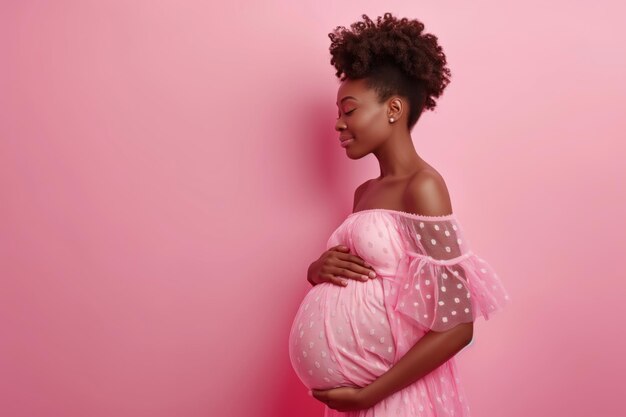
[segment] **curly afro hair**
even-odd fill
[[[380,104],[393,95],[399,95],[408,99],[409,112],[407,125],[411,131],[424,109],[433,110],[436,105],[434,98],[438,98],[450,81],[451,71],[446,66],[446,58],[436,36],[423,32],[425,25],[418,20],[405,18],[399,19],[386,12],[383,17],[378,16],[376,24],[366,14],[362,15],[363,20],[351,24],[349,30],[342,26],[337,26],[334,31],[328,34],[331,40],[330,50],[332,57],[330,62],[336,69],[336,76],[342,81],[346,79],[365,79],[368,87],[376,90]]]

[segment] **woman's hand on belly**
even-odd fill
[[[313,397],[323,402],[331,408],[341,412],[359,410],[369,408],[372,406],[366,397],[363,388],[351,387],[340,387],[327,390],[311,390]]]
[[[307,274],[307,279],[313,286],[325,282],[329,282],[341,286],[347,285],[347,278],[362,281],[366,281],[376,277],[376,273],[371,266],[358,256],[350,253],[350,249],[344,245],[337,245],[322,253],[319,259],[315,261],[309,266]]]

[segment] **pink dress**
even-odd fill
[[[328,239],[326,249],[341,244],[373,266],[378,276],[365,282],[349,279],[346,287],[324,282],[312,287],[305,296],[295,316],[289,336],[289,352],[291,363],[297,375],[307,388],[328,389],[343,386],[363,387],[371,383],[393,366],[429,330],[444,331],[458,324],[473,321],[482,316],[487,320],[509,302],[509,296],[498,276],[485,260],[472,252],[455,214],[443,216],[424,216],[388,209],[369,209],[350,214]],[[453,357],[426,376],[367,409],[341,413],[326,406],[324,417],[342,416],[359,417],[440,417],[445,416],[466,417],[471,416]]]

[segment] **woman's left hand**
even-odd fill
[[[367,400],[362,388],[348,387],[340,387],[327,390],[311,390],[313,397],[325,403],[331,408],[340,411],[351,411],[365,409],[371,406]]]

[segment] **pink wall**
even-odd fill
[[[338,25],[348,25],[367,12],[372,18],[385,12],[420,18],[443,45],[454,75],[435,112],[425,113],[412,134],[419,153],[445,176],[458,215],[476,249],[497,269],[513,298],[509,310],[477,326],[475,342],[458,357],[474,416],[622,416],[626,342],[620,332],[625,328],[624,225],[626,61],[622,3],[461,1],[457,2],[290,1],[244,2],[158,1],[25,1],[2,1],[0,16],[0,415],[14,417],[321,416],[323,404],[309,397],[290,367],[286,341],[293,316],[307,288],[306,267],[321,254],[328,235],[351,209],[353,186],[379,174],[376,159],[348,160],[333,131],[337,83],[329,59],[327,33]]]

